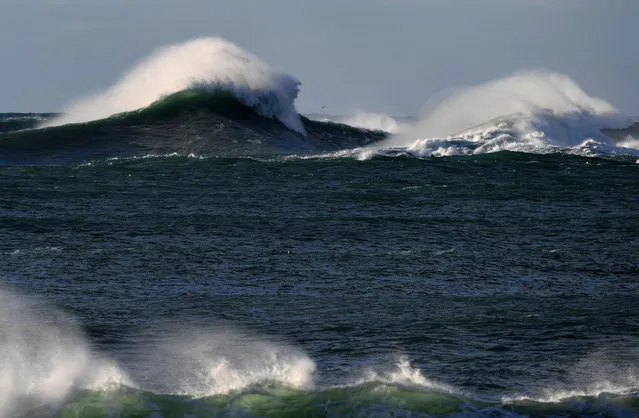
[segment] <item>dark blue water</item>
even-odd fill
[[[0,415],[85,417],[300,416],[415,416],[460,414],[490,416],[636,416],[639,412],[639,165],[632,161],[500,152],[481,156],[426,159],[397,158],[351,159],[203,159],[172,157],[101,161],[77,166],[0,166],[0,267],[4,361],[0,374]]]

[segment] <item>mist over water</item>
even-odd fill
[[[590,96],[568,76],[541,70],[519,73],[509,77],[488,82],[484,84],[463,89],[446,98],[414,126],[411,135],[424,138],[429,137],[446,137],[462,132],[500,117],[515,115],[534,117],[538,114],[549,113],[559,117],[577,114],[596,119],[601,124],[600,128],[626,127],[631,120],[623,117],[615,107],[601,99]]]
[[[371,130],[382,131],[394,134],[398,133],[400,130],[401,123],[394,118],[385,114],[362,112],[361,111],[347,116],[325,116],[317,115],[315,119],[322,121],[341,123],[351,126]]]
[[[35,299],[31,299],[5,289],[0,289],[0,380],[0,417],[5,418],[19,416],[30,411],[51,411],[60,406],[83,374],[90,361],[88,346],[81,333],[79,326],[73,319]]]

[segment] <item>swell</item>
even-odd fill
[[[77,124],[70,124],[39,129],[0,134],[0,164],[65,164],[113,158],[174,154],[187,156],[191,154],[203,156],[245,156],[321,152],[364,146],[384,139],[386,134],[336,123],[315,121],[299,116],[306,134],[290,129],[277,119],[269,118],[256,113],[255,109],[242,103],[233,92],[223,90],[205,91],[198,89],[188,89],[165,97],[140,110],[119,113],[105,119]]]

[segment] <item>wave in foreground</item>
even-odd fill
[[[0,343],[0,417],[127,417],[131,416],[180,417],[239,416],[430,416],[519,416],[578,415],[635,416],[639,411],[639,377],[628,375],[621,384],[618,376],[611,376],[611,381],[595,382],[580,390],[550,390],[538,396],[500,396],[484,399],[427,378],[404,356],[388,367],[373,367],[356,373],[357,377],[348,382],[319,387],[315,382],[315,363],[300,349],[281,342],[231,329],[202,329],[160,333],[159,339],[141,336],[134,347],[125,347],[126,355],[119,361],[97,353],[83,334],[79,324],[72,318],[46,304],[3,289],[0,293],[0,328],[5,336]]]

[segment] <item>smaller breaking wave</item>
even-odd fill
[[[294,102],[299,92],[300,81],[289,75],[272,71],[264,62],[233,44],[220,38],[203,38],[161,48],[137,65],[121,78],[111,87],[99,93],[72,102],[59,117],[42,125],[46,127],[104,119],[112,115],[144,108],[169,95],[186,90],[193,90],[213,93],[223,91],[230,93],[243,104],[251,108],[260,115],[269,118],[276,118],[291,130],[304,134],[304,127],[294,106]]]
[[[507,151],[530,153],[564,153],[589,157],[596,156],[639,155],[638,140],[630,135],[619,138],[618,130],[630,127],[633,123],[632,119],[623,115],[613,106],[601,99],[590,96],[567,76],[543,71],[516,74],[516,75],[463,90],[444,100],[416,124],[405,126],[400,132],[378,146],[360,151],[357,157],[366,158],[376,154],[387,155],[408,155],[418,157],[462,156]]]
[[[139,345],[128,355],[135,360],[128,362],[131,375],[139,386],[151,392],[201,398],[232,393],[261,385],[277,384],[290,388],[307,390],[313,388],[313,374],[315,370],[315,363],[299,349],[284,343],[274,341],[235,329],[225,328],[197,329],[170,332],[160,339]]]

